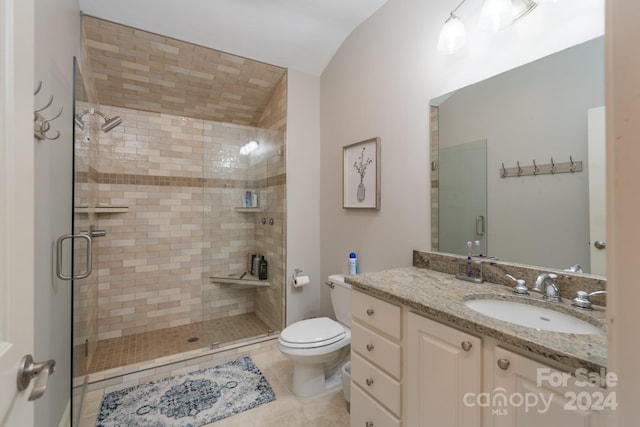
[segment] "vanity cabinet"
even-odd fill
[[[586,384],[587,371],[577,379],[573,370],[558,371],[542,362],[506,348],[493,338],[485,336],[480,337],[415,313],[409,307],[396,305],[356,290],[352,291],[351,397],[351,427],[405,426],[410,427],[535,427],[541,426],[584,427],[609,427],[615,405],[615,387],[607,389],[598,385]],[[560,378],[566,378],[566,385],[557,383]]]
[[[406,348],[408,361],[406,375],[408,400],[407,405],[406,426],[435,427],[477,427],[481,425],[481,407],[464,405],[464,398],[467,393],[480,394],[482,390],[482,342],[480,338],[410,312],[407,323],[408,331]]]
[[[488,390],[492,405],[486,408],[486,426],[501,427],[523,427],[547,425],[570,427],[606,427],[611,425],[608,418],[615,406],[615,391],[595,385],[587,383],[585,374],[578,378],[565,372],[557,370],[526,357],[496,345],[493,352],[493,390]]]
[[[351,426],[370,427],[390,426],[397,427],[401,426],[401,365],[401,346],[402,314],[401,307],[354,290],[352,298],[351,389]]]

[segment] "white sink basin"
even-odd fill
[[[587,322],[565,314],[556,311],[535,306],[512,301],[504,301],[485,299],[478,299],[474,300],[470,300],[465,303],[468,307],[484,315],[522,326],[546,331],[576,334],[593,334],[604,333],[601,329]]]

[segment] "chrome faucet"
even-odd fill
[[[608,294],[606,290],[602,290],[589,293],[582,291],[577,291],[577,295],[572,301],[572,306],[578,309],[583,310],[593,310],[592,303],[589,298],[593,296]]]
[[[558,276],[553,273],[543,273],[538,276],[535,282],[535,286],[532,290],[543,294],[542,298],[546,301],[553,302],[560,302],[561,300],[558,287],[555,281]]]

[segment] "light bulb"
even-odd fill
[[[440,51],[451,54],[458,50],[466,44],[466,31],[463,22],[455,15],[451,14],[443,26],[440,33],[437,48]]]
[[[511,0],[485,0],[480,13],[479,22],[479,28],[484,31],[491,31],[496,32],[502,30],[513,22],[513,8]]]

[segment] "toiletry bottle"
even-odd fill
[[[467,244],[468,248],[467,267],[467,276],[470,277],[472,276],[472,242],[468,240]]]
[[[358,272],[357,258],[355,253],[351,252],[349,255],[349,274],[357,274]]]
[[[262,257],[259,266],[259,280],[266,280],[267,278],[267,262],[263,255]]]
[[[258,277],[259,277],[259,272],[261,259],[261,255],[260,254],[256,254],[253,260],[253,264],[252,275]]]

